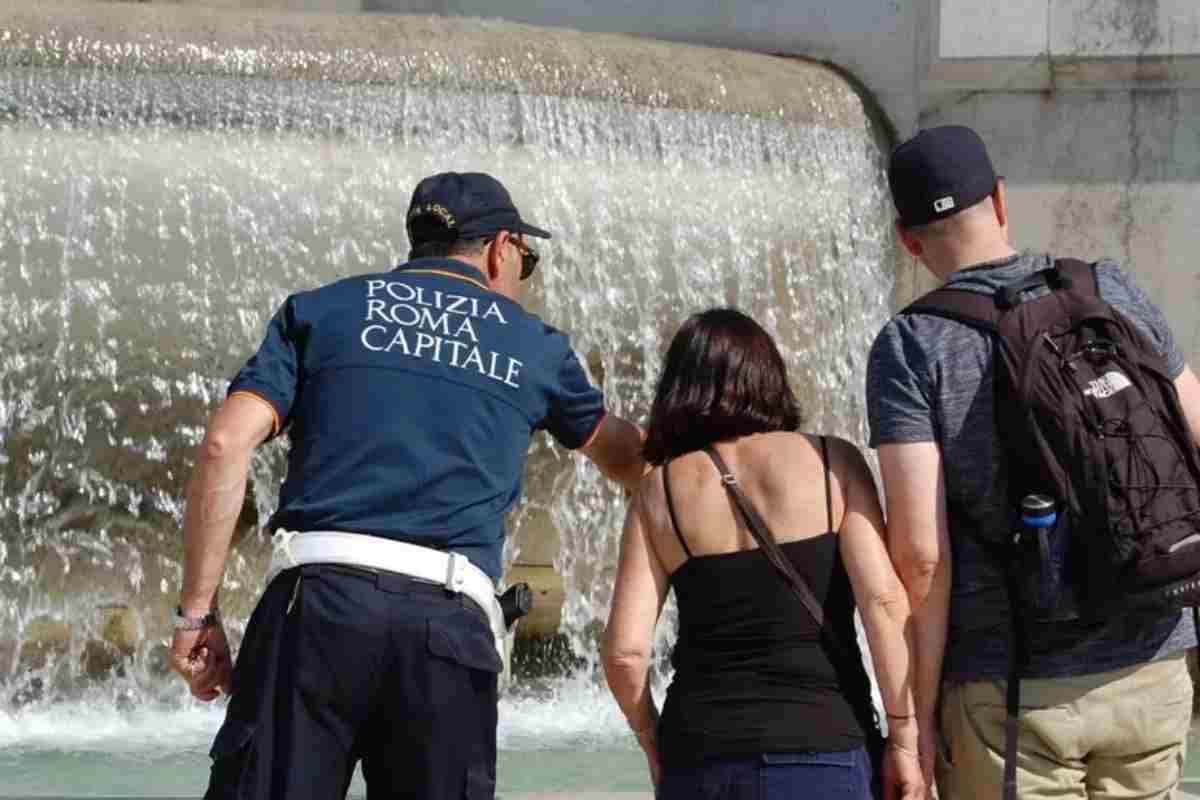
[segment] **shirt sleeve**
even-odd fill
[[[898,320],[891,320],[880,333],[873,344],[868,361],[866,395],[871,448],[877,448],[881,445],[937,440],[926,361],[915,340]]]
[[[1161,356],[1165,358],[1169,377],[1173,379],[1183,372],[1187,362],[1174,341],[1173,334],[1162,311],[1148,296],[1115,262],[1101,260],[1096,267],[1097,283],[1101,297],[1129,317],[1140,330],[1150,338]]]
[[[569,449],[576,449],[586,444],[590,439],[605,415],[603,394],[591,384],[587,374],[572,348],[568,345],[551,392],[549,407],[543,426],[560,444]]]
[[[232,380],[228,392],[228,396],[240,392],[252,394],[268,402],[275,411],[277,418],[276,434],[285,429],[290,422],[290,416],[297,389],[299,369],[299,353],[294,315],[293,298],[289,298],[274,316],[268,325],[265,337],[257,352],[247,362]]]

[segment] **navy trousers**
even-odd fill
[[[251,617],[235,666],[232,698],[211,751],[213,766],[206,800],[331,800],[345,796],[356,763],[361,759],[369,797],[402,800],[495,800],[497,679],[501,666],[484,612],[466,597],[400,575],[368,572],[330,565],[309,565],[282,572],[268,587]]]
[[[765,753],[753,759],[715,760],[688,767],[664,767],[655,800],[872,800],[878,797],[878,785],[866,747],[848,751],[785,753]]]

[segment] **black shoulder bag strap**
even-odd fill
[[[770,530],[740,486],[737,479],[718,452],[712,446],[703,449],[713,462],[721,476],[722,482],[762,552],[789,585],[816,623],[819,636],[829,649],[836,670],[843,671],[851,685],[861,681],[859,704],[853,703],[867,738],[868,750],[877,768],[883,755],[884,742],[877,712],[871,700],[871,686],[858,652],[845,641],[837,630],[826,626],[823,608],[807,582],[797,571],[783,553]],[[832,529],[832,509],[830,504],[828,511]],[[827,504],[831,502],[827,487]],[[830,467],[826,458],[826,471]]]
[[[854,664],[853,650],[841,638],[837,631],[826,628],[822,606],[808,584],[782,552],[771,531],[740,487],[737,479],[729,469],[725,461],[714,448],[707,446],[704,450],[711,459],[721,475],[722,483],[734,501],[752,535],[767,558],[788,583],[814,620],[818,629],[837,658],[848,667]]]

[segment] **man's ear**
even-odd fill
[[[896,220],[895,227],[898,237],[906,250],[913,258],[920,259],[923,254],[923,246],[919,238],[915,235],[898,220]]]
[[[502,277],[502,261],[505,245],[508,235],[507,231],[500,231],[492,240],[487,247],[486,262],[487,277],[490,283],[494,283]]]
[[[1007,229],[1007,202],[1006,187],[1004,181],[999,179],[991,196],[993,203],[994,210],[998,224],[1003,229]]]

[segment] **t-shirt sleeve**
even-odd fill
[[[1173,379],[1183,372],[1186,365],[1185,359],[1175,343],[1172,332],[1162,311],[1139,286],[1112,261],[1100,261],[1096,267],[1097,283],[1101,297],[1129,317],[1143,333],[1147,334],[1167,363],[1168,375]]]
[[[926,360],[912,337],[899,320],[892,320],[881,332],[873,344],[868,361],[866,395],[871,448],[877,448],[882,445],[936,440],[936,431],[930,398],[932,397]]]
[[[590,439],[605,415],[603,394],[593,386],[572,348],[568,345],[558,370],[555,383],[552,388],[547,416],[542,426],[561,444],[568,449],[576,449],[586,444]]]
[[[239,392],[252,394],[268,402],[273,408],[277,416],[275,435],[285,429],[289,423],[293,403],[296,395],[299,370],[299,357],[294,319],[293,298],[289,298],[274,316],[268,325],[265,337],[257,352],[247,362],[232,380],[228,392],[228,396]]]

